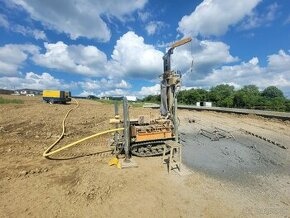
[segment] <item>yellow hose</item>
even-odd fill
[[[68,148],[80,143],[84,141],[98,136],[112,132],[114,132],[124,130],[124,128],[120,128],[112,129],[100,132],[84,138],[69,144],[62,147],[58,149],[51,152],[49,152],[62,138],[64,136],[65,130],[65,121],[71,111],[77,108],[78,108],[79,104],[77,100],[73,99],[77,104],[76,107],[69,109],[65,116],[62,123],[62,133],[60,137],[51,145],[44,151],[43,156],[43,157],[47,157],[57,153]]]

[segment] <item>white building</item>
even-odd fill
[[[212,107],[212,102],[196,102],[196,106],[197,106],[200,107],[198,106],[207,107]]]

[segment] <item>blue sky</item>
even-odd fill
[[[73,95],[79,95],[86,96],[90,94],[99,96],[112,95],[135,95],[139,97],[159,93],[159,76],[162,72],[162,56],[170,44],[185,37],[192,37],[192,42],[175,49],[172,58],[172,65],[175,70],[180,70],[183,76],[182,88],[208,88],[220,84],[228,84],[233,85],[238,89],[245,85],[254,84],[262,90],[267,86],[274,85],[281,89],[288,98],[290,95],[290,2],[286,0],[273,1],[267,0],[206,0],[202,1],[176,0],[167,1],[163,0],[86,0],[70,1],[48,0],[0,0],[0,88],[11,89],[29,88],[36,89],[56,89],[71,90]]]

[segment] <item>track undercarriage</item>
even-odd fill
[[[131,153],[136,156],[143,157],[145,157],[158,156],[163,154],[164,145],[164,141],[158,140],[160,141],[153,141],[136,143],[131,145]],[[166,151],[164,152],[168,154],[169,150],[166,146]]]

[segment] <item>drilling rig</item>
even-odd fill
[[[181,85],[181,74],[171,69],[171,56],[175,48],[190,42],[192,38],[185,38],[171,45],[168,51],[163,55],[163,73],[161,77],[161,91],[160,118],[152,120],[148,120],[143,116],[141,116],[137,119],[130,119],[127,99],[124,96],[123,103],[123,119],[121,122],[118,110],[118,106],[115,104],[115,118],[110,120],[110,123],[116,124],[116,129],[123,125],[124,131],[122,135],[116,131],[113,144],[115,148],[115,154],[119,154],[125,152],[126,159],[129,159],[131,155],[145,157],[161,155],[163,154],[163,145],[165,141],[170,140],[178,141],[177,100],[177,92]]]

